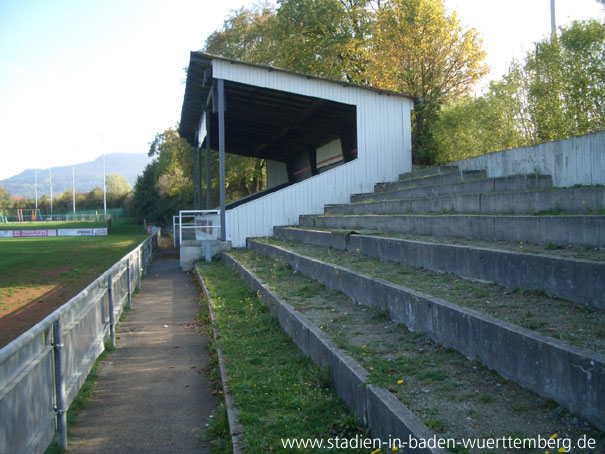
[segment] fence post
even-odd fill
[[[146,276],[147,274],[147,268],[148,254],[147,250],[148,246],[148,242],[144,242],[142,247],[143,257],[143,276]]]
[[[129,310],[131,309],[132,297],[131,276],[131,262],[130,257],[128,257],[127,262],[127,268],[126,272],[127,278],[127,309]]]
[[[138,266],[137,279],[137,285],[140,291],[141,285],[141,274],[142,276],[141,255],[142,247],[137,248],[137,262]]]
[[[65,388],[63,347],[61,328],[61,320],[59,319],[53,323],[54,354],[55,376],[56,407],[55,409],[57,420],[57,442],[59,447],[65,451],[67,448],[67,426],[65,402]]]
[[[110,342],[112,347],[115,347],[115,322],[114,303],[112,283],[112,277],[111,275],[107,278],[108,294],[109,311],[110,325]]]

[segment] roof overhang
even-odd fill
[[[298,154],[313,150],[336,138],[355,134],[356,122],[356,106],[319,98],[228,80],[224,80],[226,107],[225,118],[226,142],[226,152],[239,155],[285,161]],[[201,147],[205,133],[198,134],[203,122],[209,122],[210,137],[218,137],[218,124],[213,93],[217,84],[213,75],[213,62],[221,61],[236,64],[240,71],[255,71],[259,69],[302,77],[309,79],[370,90],[382,94],[409,97],[396,93],[271,67],[228,59],[199,52],[191,52],[179,132],[194,147]]]

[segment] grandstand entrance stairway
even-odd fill
[[[590,433],[605,450],[605,187],[554,188],[549,175],[520,175],[488,179],[484,171],[461,171],[453,165],[414,170],[394,182],[377,184],[373,193],[352,195],[350,204],[326,205],[324,214],[300,216],[299,226],[275,227],[273,238],[248,239],[248,250],[228,253],[233,262],[255,272],[276,294],[305,315],[365,369],[373,383],[386,387],[414,416],[425,431],[458,437],[517,434],[550,436],[555,433],[575,434]],[[499,419],[501,429],[495,434],[491,418]]]

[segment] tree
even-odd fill
[[[11,197],[9,192],[0,184],[0,209],[5,209],[10,208]]]
[[[206,39],[204,51],[212,54],[219,55],[229,58],[264,64],[274,64],[275,50],[276,46],[272,36],[275,24],[275,10],[270,4],[262,3],[249,8],[243,7],[233,12],[225,21],[222,29],[214,32]]]
[[[605,129],[605,32],[605,25],[593,20],[585,22],[576,22],[569,26],[561,28],[557,37],[547,38],[536,44],[536,48],[528,53],[523,63],[514,62],[502,80],[490,83],[489,92],[478,98],[465,98],[460,101],[450,103],[439,111],[439,116],[434,125],[436,162],[445,162],[507,148],[525,146]]]
[[[481,39],[474,29],[463,30],[455,13],[447,15],[442,0],[391,0],[381,4],[377,10],[372,32],[369,72],[370,80],[376,86],[416,96],[420,99],[414,110],[413,148],[415,161],[428,164],[432,158],[432,134],[430,126],[435,120],[440,106],[469,93],[474,85],[489,69],[482,63],[486,53],[481,49]]]
[[[366,82],[367,42],[370,33],[371,13],[368,0],[280,0],[277,12],[274,35],[275,42],[279,44],[276,49],[276,61],[278,66],[311,74],[359,83]]]
[[[108,174],[105,179],[106,187],[106,192],[121,195],[128,193],[131,189],[128,180],[124,176],[117,174]]]
[[[536,50],[528,53],[525,65],[526,85],[525,89],[530,116],[535,129],[534,142],[544,142],[598,130],[605,129],[605,25],[595,20],[574,22],[571,26],[561,28],[559,35],[552,39],[546,39],[536,44]]]

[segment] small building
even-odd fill
[[[204,153],[209,171],[209,150],[219,150],[221,203],[221,239],[232,242],[233,247],[244,247],[246,238],[271,235],[273,226],[296,224],[300,215],[320,213],[326,204],[347,202],[351,194],[371,191],[376,183],[397,179],[399,174],[411,171],[411,113],[414,103],[413,97],[374,88],[267,66],[229,59],[199,52],[191,52],[179,132],[195,149],[196,170],[194,174],[197,208],[202,206],[202,179],[209,181],[210,173],[201,176],[201,164]],[[224,183],[225,152],[266,160],[267,190],[229,205],[225,204]],[[206,193],[206,209],[211,199]]]

